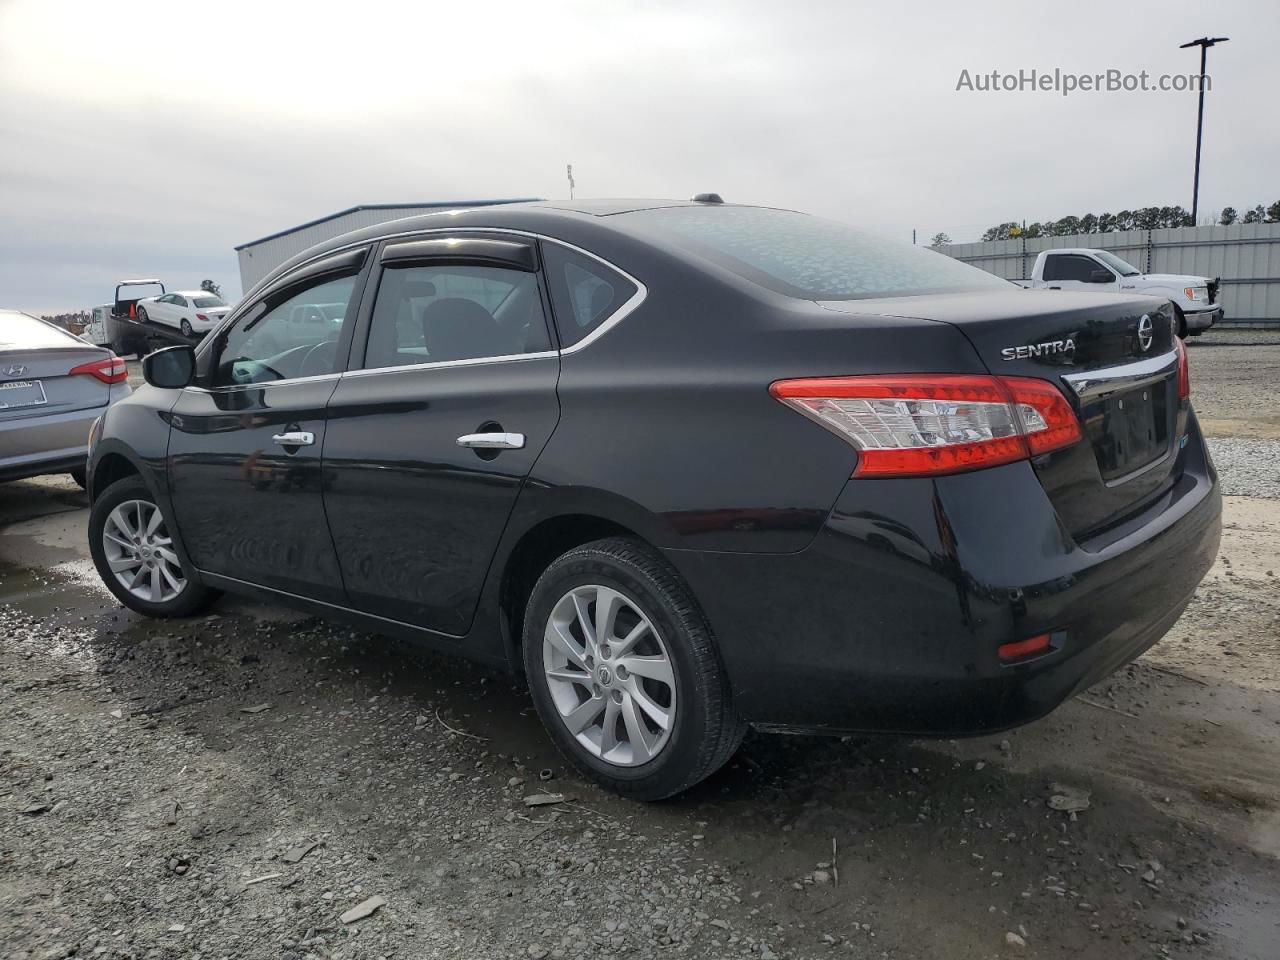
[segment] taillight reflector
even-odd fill
[[[1050,651],[1052,644],[1051,634],[1044,634],[1031,637],[1027,639],[1003,644],[998,647],[998,657],[1005,662],[1027,659]]]
[[[924,374],[917,375],[863,376],[777,381],[769,389],[776,398],[845,439],[860,452],[855,477],[942,475],[983,468],[1029,458],[1074,444],[1082,438],[1080,423],[1062,393],[1050,382],[1031,378],[978,375]]]
[[[1188,400],[1190,393],[1189,367],[1187,349],[1182,339],[1174,336],[1175,346],[1178,356],[1178,394],[1180,403]]]
[[[128,371],[124,359],[112,356],[107,358],[80,365],[68,371],[68,376],[85,375],[92,376],[105,383],[111,384],[127,381],[128,377]]]
[[[203,322],[209,322],[209,317],[203,314],[197,313],[195,316],[198,321]]]

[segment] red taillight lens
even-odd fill
[[[114,356],[80,365],[68,371],[68,376],[85,375],[92,376],[101,381],[110,384],[123,382],[128,379],[128,372],[125,360]]]
[[[1175,345],[1178,356],[1178,394],[1180,403],[1189,399],[1190,391],[1189,368],[1187,350],[1185,344],[1180,337],[1175,336]]]
[[[195,316],[198,321],[205,322],[209,322],[209,318],[205,315],[198,313]]]
[[[1010,662],[1028,659],[1042,655],[1050,651],[1052,647],[1052,637],[1049,633],[1018,641],[1003,644],[998,647],[998,658],[1005,662]]]
[[[1049,382],[1029,378],[939,374],[828,378],[778,381],[769,388],[773,396],[845,439],[860,452],[856,477],[937,475],[967,471],[1012,462],[1065,447],[1078,441],[1082,435],[1078,421],[1062,393]]]

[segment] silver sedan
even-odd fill
[[[48,474],[69,473],[79,484],[84,485],[88,434],[94,421],[111,404],[131,394],[125,362],[104,348],[93,345],[49,323],[17,311],[0,309],[0,482]]]

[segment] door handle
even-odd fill
[[[489,432],[463,435],[457,438],[457,445],[475,449],[492,449],[497,450],[520,449],[525,446],[525,436],[519,433]]]
[[[304,446],[313,445],[315,441],[314,433],[305,431],[293,431],[284,433],[273,435],[272,440],[277,444],[284,446]]]

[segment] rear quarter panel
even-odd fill
[[[813,540],[857,462],[850,445],[776,401],[769,392],[770,383],[783,378],[928,371],[985,372],[971,346],[954,327],[930,321],[846,315],[746,286],[655,252],[616,263],[646,284],[647,296],[641,307],[584,349],[563,354],[559,387],[562,419],[536,466],[524,497],[552,511],[584,496],[625,506],[620,513],[647,518],[636,525],[662,548],[766,552],[798,552]]]

